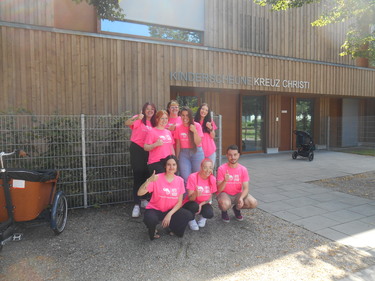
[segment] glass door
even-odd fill
[[[242,103],[241,129],[242,147],[242,152],[260,152],[264,150],[264,140],[265,124],[264,119],[265,97],[259,96],[247,96],[243,95],[241,105]]]
[[[301,131],[305,131],[312,135],[313,132],[313,119],[314,105],[314,101],[313,99],[309,99],[297,98],[296,103],[296,130]]]

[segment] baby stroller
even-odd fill
[[[307,132],[294,130],[293,132],[296,136],[296,140],[297,150],[293,152],[292,156],[293,160],[297,158],[297,156],[307,157],[310,162],[314,159],[314,154],[315,146],[312,138]]]

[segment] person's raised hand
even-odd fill
[[[142,109],[138,116],[139,121],[140,120],[144,118],[144,116],[142,112]]]
[[[171,124],[168,128],[168,130],[173,131],[174,131],[176,127],[176,123]]]
[[[162,146],[163,144],[163,140],[161,138],[157,138],[159,139],[155,142],[155,146]]]
[[[230,179],[230,175],[228,170],[226,170],[225,177],[225,181],[228,181]]]
[[[158,177],[158,175],[157,175],[155,170],[154,170],[152,175],[149,177],[149,181],[152,182],[157,181]]]
[[[190,124],[189,128],[191,132],[195,133],[196,132],[197,132],[195,125],[196,124]]]

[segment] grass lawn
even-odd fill
[[[343,149],[342,152],[350,153],[355,154],[371,156],[375,156],[375,148],[352,148],[348,149]]]

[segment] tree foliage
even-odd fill
[[[77,4],[82,2],[83,1],[87,2],[90,5],[95,7],[97,12],[97,16],[101,19],[106,19],[111,21],[120,20],[124,20],[125,16],[123,9],[120,7],[119,2],[122,0],[72,0],[77,3]]]
[[[166,27],[156,26],[149,26],[149,30],[151,37],[173,40],[183,41],[195,43],[200,43],[200,39],[198,34],[195,32],[187,30],[174,29]]]
[[[341,48],[344,50],[339,54],[342,56],[347,55],[351,55],[353,58],[362,57],[370,59],[370,61],[375,62],[375,0],[328,0],[324,1],[320,0],[252,0],[257,4],[264,6],[270,6],[272,11],[278,11],[301,7],[307,4],[320,3],[323,5],[323,11],[319,18],[312,22],[312,26],[324,26],[333,23],[337,23],[347,21],[350,23],[348,31],[346,35],[346,39]]]

